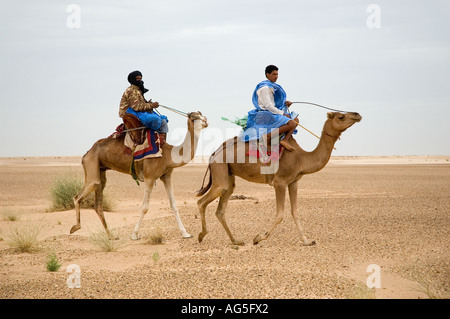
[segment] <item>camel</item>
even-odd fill
[[[236,137],[225,142],[210,156],[210,162],[203,183],[209,170],[209,183],[198,191],[197,196],[202,196],[197,202],[202,224],[202,229],[198,236],[198,241],[202,242],[207,233],[205,214],[207,206],[216,198],[220,197],[216,213],[217,217],[234,245],[244,245],[243,241],[235,239],[229,228],[225,219],[225,212],[227,203],[235,188],[235,175],[248,181],[258,183],[266,183],[274,187],[276,198],[276,213],[275,220],[267,232],[258,234],[252,241],[255,245],[269,237],[277,226],[283,219],[286,187],[289,193],[292,215],[304,246],[314,245],[316,241],[309,241],[303,233],[298,213],[297,198],[298,182],[303,175],[310,174],[320,171],[329,161],[335,143],[343,132],[357,122],[361,121],[362,117],[357,113],[348,113],[330,112],[324,125],[320,140],[316,148],[310,152],[303,150],[292,137],[289,142],[293,147],[292,151],[283,150],[282,158],[275,164],[275,169],[271,171],[267,170],[267,164],[263,164],[259,159],[251,158],[247,155],[249,150],[249,143],[243,143]],[[243,157],[245,161],[239,160],[239,156]]]
[[[182,144],[178,146],[173,146],[167,143],[162,144],[162,157],[147,158],[135,163],[139,178],[144,181],[144,197],[140,217],[131,236],[132,241],[140,239],[139,232],[143,219],[149,208],[150,195],[158,177],[163,183],[170,202],[171,209],[174,215],[183,238],[189,238],[193,237],[184,229],[176,204],[171,181],[171,176],[174,169],[185,165],[193,159],[201,130],[208,126],[207,119],[199,112],[188,113],[188,131]],[[103,197],[103,192],[106,182],[106,171],[111,169],[122,173],[129,174],[133,155],[124,153],[124,136],[116,138],[110,137],[98,140],[82,158],[82,163],[85,174],[85,182],[83,188],[74,198],[77,224],[71,228],[70,234],[80,229],[80,204],[90,192],[95,192],[95,210],[101,221],[110,239],[113,238],[105,220],[102,203]],[[134,141],[142,139],[142,130],[131,131]]]

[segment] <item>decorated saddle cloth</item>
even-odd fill
[[[247,142],[242,142],[239,136],[235,136],[226,140],[210,157],[209,160],[210,163],[218,161],[218,162],[222,163],[223,160],[229,160],[228,155],[228,149],[237,147],[236,151],[231,152],[234,159],[229,159],[235,162],[234,154],[240,154],[245,151],[245,155],[251,157],[257,158],[263,164],[270,164],[274,162],[278,162],[281,158],[283,153],[284,147],[276,141],[274,141],[270,148],[267,145],[267,141],[266,135],[259,140],[254,140]],[[248,144],[248,151],[246,147],[245,144]]]
[[[270,162],[275,161],[275,162],[280,160],[283,153],[284,147],[277,142],[271,145],[272,146],[268,148],[266,135],[257,140],[251,140],[247,143],[249,143],[249,150],[246,155],[258,158],[262,164],[267,164]]]
[[[134,160],[137,161],[147,158],[162,157],[162,150],[160,146],[158,133],[152,130],[146,130],[146,137],[145,142],[135,147],[135,145],[131,138],[131,136],[128,131],[125,136],[124,145],[130,149],[133,153]]]

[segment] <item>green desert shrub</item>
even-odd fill
[[[46,265],[46,269],[51,272],[53,272],[58,271],[61,266],[57,257],[55,253],[51,253],[48,257],[48,259]]]
[[[74,208],[74,204],[73,200],[74,196],[78,194],[81,190],[83,186],[83,180],[75,176],[71,175],[68,175],[57,178],[51,188],[51,193],[53,205],[52,210],[54,211],[69,210]],[[85,198],[81,204],[81,208],[94,208],[95,200],[94,191]],[[103,207],[104,211],[112,211],[113,205],[111,201],[108,197],[104,195],[103,198]]]

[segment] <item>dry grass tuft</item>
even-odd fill
[[[22,214],[19,211],[8,208],[1,210],[0,216],[6,221],[16,221],[20,220]]]
[[[106,231],[102,230],[96,233],[91,233],[90,238],[91,243],[102,251],[107,252],[112,252],[117,250],[125,245],[125,241],[124,240],[116,239],[110,239],[107,234]]]
[[[348,293],[346,297],[349,299],[375,299],[375,289],[373,288],[368,288],[366,284],[360,283],[356,283]]]
[[[15,249],[20,252],[31,252],[39,250],[38,241],[38,237],[41,231],[41,227],[35,225],[27,224],[22,226],[13,227],[8,235],[8,239],[7,241],[9,245]]]
[[[153,245],[157,245],[164,244],[165,242],[165,238],[160,228],[159,228],[152,230],[151,234],[145,237],[145,244]]]
[[[51,210],[56,211],[69,210],[75,208],[74,204],[73,199],[81,190],[83,186],[83,180],[76,176],[72,175],[66,175],[56,179],[50,190],[53,204]],[[85,198],[81,204],[81,208],[94,208],[95,202],[94,193],[92,193]],[[103,198],[103,207],[104,211],[112,211],[114,206],[112,202],[108,197],[104,195]]]

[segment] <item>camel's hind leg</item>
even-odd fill
[[[208,231],[207,230],[205,213],[206,211],[206,207],[214,200],[218,197],[219,197],[222,191],[221,189],[217,189],[213,185],[210,190],[202,197],[197,201],[199,211],[201,219],[202,225],[202,230],[199,234],[198,237],[198,241],[201,242],[206,235]]]
[[[102,200],[103,198],[103,188],[105,187],[106,179],[106,172],[100,170],[98,159],[91,157],[89,153],[83,157],[82,163],[85,173],[85,182],[83,187],[79,193],[74,197],[74,201],[76,214],[76,225],[72,226],[70,233],[71,234],[75,232],[81,228],[80,207],[81,203],[91,192],[95,192],[95,209],[109,237],[112,238],[111,234],[107,226],[103,212]]]
[[[82,189],[73,199],[75,207],[76,215],[76,224],[71,228],[70,233],[71,234],[75,232],[81,228],[80,207],[81,202],[92,192],[95,191],[98,186],[101,186],[100,169],[98,159],[96,159],[89,153],[93,151],[92,149],[82,158],[82,163],[85,174],[85,181]]]
[[[228,172],[228,164],[221,164],[220,166],[216,165],[211,165],[211,169],[210,174],[211,174],[212,182],[211,186],[207,193],[200,198],[197,202],[198,207],[202,223],[202,230],[198,236],[198,241],[201,242],[207,233],[206,219],[205,215],[207,206],[214,200],[218,197],[222,195],[229,187]]]
[[[110,239],[119,239],[114,237],[113,237],[107,225],[104,214],[103,209],[103,191],[105,187],[106,183],[106,171],[104,170],[100,170],[100,180],[101,184],[100,185],[96,185],[95,192],[95,210],[101,222],[104,227],[107,234]]]
[[[95,190],[95,183],[86,183],[86,181],[82,189],[74,198],[74,202],[76,214],[76,225],[72,226],[70,233],[71,234],[75,232],[81,228],[80,207],[81,202],[92,192]]]
[[[225,217],[225,211],[227,207],[228,201],[233,192],[235,188],[235,177],[233,176],[229,176],[229,180],[228,187],[222,194],[220,197],[219,203],[217,208],[216,215],[222,225],[227,233],[231,241],[234,245],[244,245],[244,242],[240,240],[236,240],[232,234],[226,222]]]

